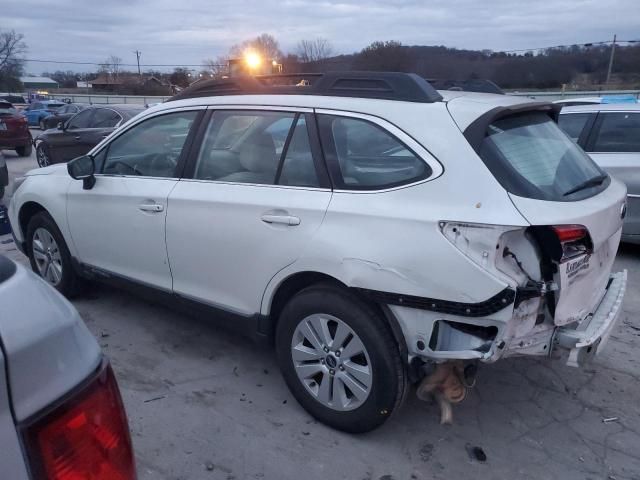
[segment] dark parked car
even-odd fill
[[[31,154],[32,148],[32,139],[25,116],[18,112],[11,103],[0,100],[0,149],[8,149],[15,150],[19,156],[27,156]]]
[[[142,105],[109,105],[107,106],[91,106],[76,114],[58,128],[46,130],[35,139],[36,151],[38,166],[43,167],[51,164],[66,162],[74,158],[85,154],[106,137],[118,127],[144,110]]]
[[[90,105],[87,104],[69,104],[60,108],[42,120],[43,126],[47,129],[53,128],[57,128],[59,123],[63,123],[70,119],[74,115],[79,112],[85,109]]]
[[[28,104],[26,100],[23,96],[19,95],[11,94],[2,94],[0,97],[0,101],[5,101],[12,104],[19,112],[26,108]]]

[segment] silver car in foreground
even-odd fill
[[[91,479],[96,480],[134,480],[136,475],[128,424],[117,384],[108,361],[103,356],[97,343],[72,305],[39,277],[0,255],[0,454],[1,478],[9,480]]]
[[[607,172],[626,184],[627,188],[627,212],[623,229],[622,240],[631,243],[640,243],[640,104],[599,104],[579,106],[563,107],[559,117],[559,126],[590,155],[593,160]]]

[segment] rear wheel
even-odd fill
[[[40,167],[45,167],[50,165],[51,163],[47,146],[43,141],[36,146],[36,152],[37,162]]]
[[[375,309],[343,289],[326,284],[308,288],[297,294],[285,307],[279,319],[276,334],[276,344],[278,360],[286,382],[298,402],[315,418],[337,429],[354,433],[366,432],[379,426],[400,406],[407,385],[406,370],[401,360],[399,350],[385,321]]]
[[[34,215],[29,222],[27,229],[27,250],[33,271],[39,275],[60,292],[66,296],[72,296],[79,291],[79,278],[73,268],[70,252],[60,231],[51,216],[45,212],[41,212]]]
[[[24,146],[18,147],[17,146],[15,150],[18,156],[23,157],[30,156],[32,152],[32,144],[30,143]]]

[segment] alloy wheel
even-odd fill
[[[315,399],[326,407],[339,411],[347,411],[356,409],[364,403],[368,397],[372,386],[372,369],[369,355],[361,339],[345,322],[336,317],[325,314],[313,314],[303,319],[295,329],[291,344],[291,356],[298,379]]]
[[[44,228],[40,227],[35,230],[32,240],[32,250],[34,259],[40,275],[48,282],[56,287],[62,280],[63,270],[62,259],[59,247],[51,233]]]
[[[45,167],[49,165],[49,159],[47,153],[46,153],[44,145],[40,144],[37,148],[37,162],[40,167]]]

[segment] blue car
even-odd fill
[[[44,120],[46,117],[56,112],[60,108],[65,106],[67,104],[54,100],[36,100],[25,108],[22,112],[26,117],[29,126],[40,126],[43,130],[46,129]]]

